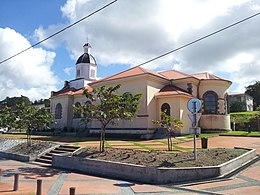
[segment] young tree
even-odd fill
[[[13,125],[13,124],[15,120],[15,116],[10,107],[4,106],[6,107],[1,108],[0,111],[0,128],[8,128],[8,129],[14,126]]]
[[[84,93],[88,100],[85,104],[80,106],[74,107],[74,110],[82,115],[84,120],[88,122],[94,120],[99,121],[101,125],[100,142],[100,152],[104,152],[105,132],[106,128],[108,124],[116,125],[116,119],[130,120],[136,117],[139,106],[139,101],[141,98],[142,94],[138,93],[139,94],[133,95],[127,91],[121,95],[115,93],[120,88],[120,84],[113,87],[109,87],[103,86],[99,88],[95,88],[91,93],[85,88]]]
[[[162,127],[166,129],[167,130],[168,148],[169,151],[172,151],[172,138],[174,135],[174,131],[177,130],[181,129],[183,126],[183,122],[175,118],[172,118],[164,112],[161,112],[161,120],[154,121],[154,119],[152,122],[160,127]]]
[[[52,114],[43,108],[39,109],[35,107],[29,106],[24,103],[22,103],[17,105],[15,109],[9,108],[11,107],[6,107],[0,111],[0,126],[13,128],[18,129],[26,129],[27,139],[27,144],[31,146],[31,134],[33,130],[47,129],[49,124],[53,122],[52,118]]]
[[[18,107],[17,111],[15,112],[16,118],[15,123],[14,123],[16,128],[26,129],[27,139],[28,146],[29,145],[31,145],[31,134],[33,130],[39,130],[48,129],[49,127],[48,125],[53,122],[52,118],[52,114],[43,108],[40,109],[32,106],[27,106],[23,103],[16,106]]]

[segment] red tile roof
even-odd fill
[[[141,67],[136,67],[132,68],[117,74],[104,78],[91,83],[91,84],[107,81],[119,79],[124,78],[140,75],[149,74],[165,79],[168,79],[165,76],[159,73],[155,72],[152,71]]]
[[[209,80],[207,79],[213,80],[211,79],[216,80],[225,80],[215,75],[211,74],[207,72],[203,73],[199,73],[190,75],[200,80]]]
[[[62,89],[59,91],[55,92],[54,91],[52,96],[57,96],[70,95],[74,95],[83,94],[84,90],[85,89],[66,88],[68,89]],[[91,87],[87,87],[87,89],[91,92],[93,89]]]
[[[180,72],[175,70],[169,70],[167,71],[159,72],[159,74],[163,75],[163,76],[168,78],[169,80],[178,79],[190,77],[192,76],[185,73]]]
[[[193,78],[201,80],[211,79],[216,80],[225,80],[212,74],[206,72],[206,73],[191,74],[191,75],[174,70],[170,70],[161,72],[154,72],[150,70],[140,67],[135,67],[133,68],[132,68],[122,72],[108,77],[92,82],[90,85],[92,84],[99,83],[101,82],[114,80],[121,79],[134,76],[148,74],[165,79],[170,80],[182,79],[187,78]]]
[[[190,97],[194,97],[186,91],[180,88],[173,85],[167,85],[163,87],[160,91],[155,94],[156,97],[161,96],[169,96],[178,95],[182,95]]]
[[[204,73],[191,74],[191,75],[174,70],[170,70],[161,72],[154,72],[150,70],[140,67],[135,67],[130,69],[129,69],[120,73],[104,78],[93,82],[88,85],[91,85],[97,83],[127,78],[127,77],[131,77],[139,75],[143,75],[147,74],[164,79],[168,80],[172,80],[188,78],[194,78],[200,80],[219,80],[228,81],[212,74],[206,72]],[[165,86],[157,95],[186,95],[191,96],[187,91],[183,90],[182,89],[175,86]],[[53,96],[70,95],[83,94],[83,90],[82,89],[78,90],[74,88],[69,88],[67,89],[63,89],[57,92],[53,92]],[[88,88],[92,91],[91,87]]]

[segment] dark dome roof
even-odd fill
[[[88,63],[95,64],[96,66],[96,61],[94,57],[90,54],[86,53],[85,53],[81,55],[78,59],[76,63],[76,64],[83,63]]]

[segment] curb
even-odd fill
[[[53,167],[58,168],[62,168],[75,171],[79,171],[84,173],[97,175],[101,176],[110,177],[121,179],[127,179],[140,182],[151,184],[161,184],[174,183],[194,181],[199,180],[203,180],[213,178],[221,178],[237,169],[255,157],[256,155],[255,149],[247,149],[249,151],[238,157],[222,164],[217,166],[197,167],[176,168],[154,167],[149,167],[138,165],[115,162],[94,159],[74,157],[75,156],[61,155],[54,155],[52,161]]]

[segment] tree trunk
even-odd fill
[[[100,152],[104,152],[104,148],[105,136],[105,129],[103,126],[101,129],[100,142]]]
[[[31,144],[30,135],[30,131],[28,127],[26,131],[27,137],[27,145],[30,146]]]
[[[170,138],[170,146],[171,150],[169,151],[172,151],[172,137],[170,136],[169,140]]]
[[[29,144],[31,147],[31,129],[29,129]]]
[[[168,151],[172,150],[170,148],[170,140],[168,135]]]
[[[168,151],[172,151],[172,140],[170,134],[168,137]]]
[[[27,145],[29,145],[29,139],[28,132],[28,128],[26,132],[27,140]]]

